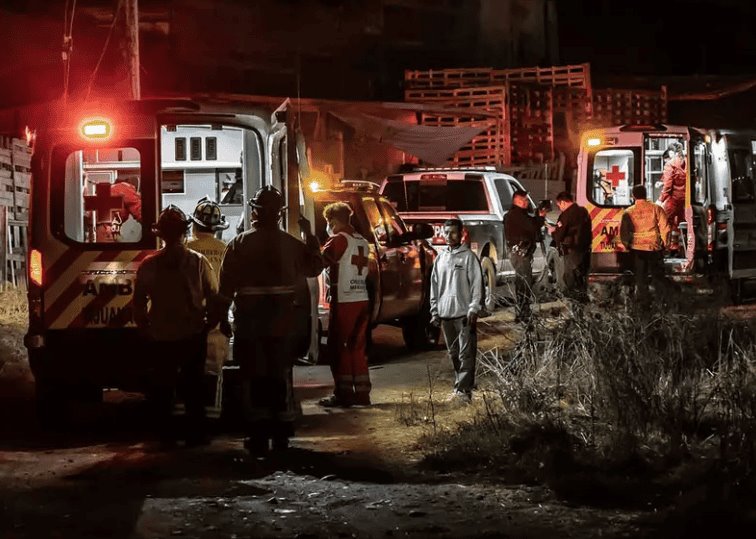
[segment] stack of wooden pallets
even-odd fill
[[[23,139],[0,137],[0,287],[9,284],[16,286],[25,284],[26,249],[31,173],[31,150]]]

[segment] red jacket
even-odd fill
[[[141,196],[133,185],[127,182],[114,183],[111,189],[112,196],[122,196],[124,200],[124,212],[119,212],[122,222],[126,220],[131,214],[137,222],[141,222],[142,215],[141,208]]]
[[[665,165],[662,177],[663,186],[659,201],[663,202],[671,198],[676,204],[684,203],[687,178],[684,163],[679,157],[675,157]]]

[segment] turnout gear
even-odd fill
[[[253,198],[249,200],[249,205],[253,208],[263,210],[270,213],[283,211],[286,207],[283,196],[279,190],[272,186],[268,185],[263,187],[257,191]]]
[[[297,323],[298,301],[297,290],[307,290],[305,278],[318,276],[323,267],[317,239],[308,234],[306,244],[278,228],[277,222],[259,223],[256,227],[239,235],[230,242],[224,255],[220,275],[220,293],[224,301],[223,312],[227,312],[229,303],[233,302],[234,318],[234,359],[239,364],[242,380],[244,413],[250,439],[247,444],[248,449],[256,452],[265,451],[272,440],[276,447],[285,447],[284,441],[293,434],[293,423],[296,412],[293,394],[292,373],[296,341],[301,337],[294,329]],[[254,200],[262,207],[280,209],[282,198],[274,188],[260,190]]]
[[[229,226],[229,223],[227,223],[219,205],[215,202],[210,200],[205,197],[199,201],[192,215],[192,219],[195,224],[210,231],[226,230]],[[216,271],[220,268],[217,266]]]
[[[681,222],[685,220],[684,210],[685,206],[685,197],[687,178],[684,161],[679,154],[674,154],[670,161],[665,165],[661,180],[663,184],[662,191],[659,199],[670,221],[672,226],[676,227]]]

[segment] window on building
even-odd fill
[[[206,160],[217,160],[217,137],[206,137],[205,142],[205,150]]]
[[[177,137],[175,140],[175,161],[184,161],[187,159],[186,142],[186,137]]]

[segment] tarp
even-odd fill
[[[332,115],[369,137],[393,146],[418,158],[427,163],[439,166],[443,165],[461,148],[471,141],[473,137],[488,129],[488,125],[457,127],[440,127],[417,125],[389,119],[381,118],[366,114],[346,114],[330,111]]]

